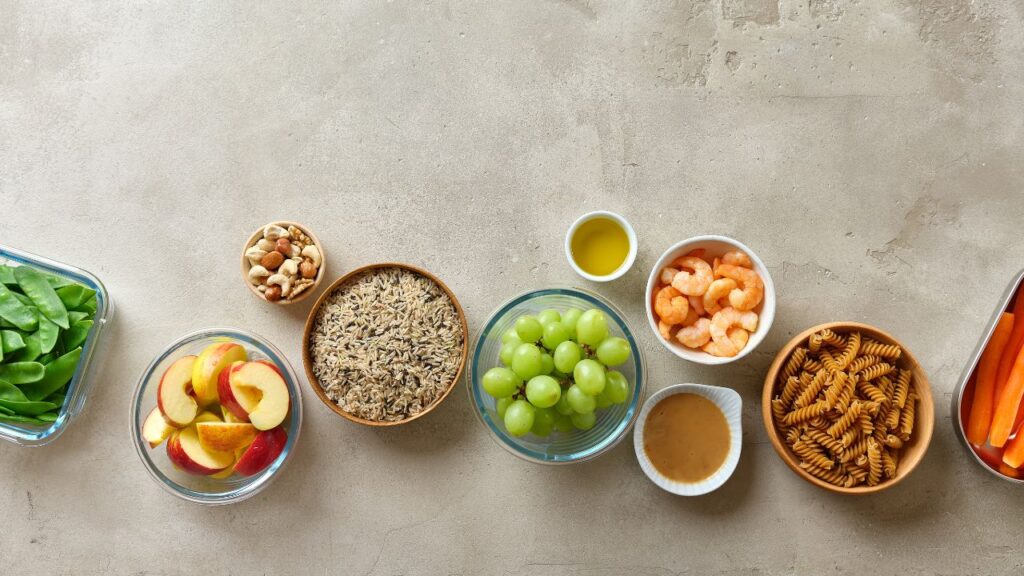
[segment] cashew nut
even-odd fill
[[[298,271],[298,266],[294,260],[285,260],[278,269],[278,273],[285,275],[289,277],[293,277],[297,275]]]
[[[300,257],[302,248],[297,242],[293,242],[290,246],[290,252],[289,256],[292,258]]]
[[[269,286],[276,285],[281,286],[281,295],[286,298],[289,296],[291,285],[289,278],[283,274],[278,273],[270,276],[265,283]]]
[[[301,251],[301,255],[310,259],[317,268],[321,267],[322,260],[320,252],[316,246],[312,245],[308,245]]]
[[[267,254],[267,251],[261,249],[257,246],[251,246],[245,253],[246,258],[248,259],[251,265],[255,265],[259,264],[260,260]]]
[[[264,228],[263,235],[265,239],[275,241],[280,238],[290,238],[290,233],[284,228],[280,226],[272,224],[269,224]]]
[[[274,251],[276,248],[276,242],[263,238],[258,241],[256,245],[260,250],[267,252]]]
[[[250,282],[257,285],[261,284],[261,279],[270,275],[270,272],[264,267],[260,265],[255,265],[250,268],[248,272],[248,277]]]

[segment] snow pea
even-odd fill
[[[95,291],[80,284],[75,284],[63,287],[56,290],[57,295],[61,300],[65,307],[69,310],[73,309],[81,305],[90,299],[95,295]]]
[[[14,415],[14,412],[11,410],[2,406],[0,406],[0,416],[9,415]]]
[[[72,324],[71,328],[62,335],[64,348],[69,350],[80,346],[84,343],[88,336],[89,332],[94,324],[93,320],[87,320]]]
[[[59,415],[57,412],[46,412],[48,413],[41,414],[36,417],[43,422],[51,423],[56,421]]]
[[[69,310],[69,321],[72,325],[81,321],[90,319],[90,314],[86,312],[81,311]]]
[[[0,347],[2,347],[3,352],[8,353],[19,350],[25,347],[25,342],[20,333],[10,330],[0,330]]]
[[[0,364],[0,380],[4,380],[12,384],[35,384],[43,381],[45,374],[45,366],[36,362],[13,362],[15,363]]]
[[[66,399],[66,395],[60,392],[56,392],[46,397],[44,400],[55,404],[62,407]]]
[[[12,410],[16,413],[25,416],[37,416],[46,412],[59,408],[58,406],[52,403],[43,401],[13,401],[0,399],[0,405]]]
[[[12,267],[4,265],[0,265],[0,284],[14,285],[18,284],[14,276]]]
[[[30,309],[35,310],[36,308],[32,300],[27,296],[21,293],[16,291],[12,291],[12,295],[24,305]]]
[[[0,317],[6,320],[21,330],[31,331],[36,329],[38,323],[35,314],[16,297],[14,292],[10,291],[5,285],[0,284]]]
[[[12,415],[0,414],[0,420],[7,421],[24,423],[37,424],[46,424],[50,422],[48,422],[39,418],[27,416]]]
[[[42,354],[49,353],[55,346],[61,334],[60,328],[46,317],[40,315],[39,320],[39,328],[36,333],[39,339]]]
[[[94,295],[92,298],[80,305],[75,308],[75,311],[86,312],[91,317],[95,316],[97,309],[97,300]]]
[[[27,401],[28,399],[20,388],[4,380],[0,380],[0,400],[17,401]]]
[[[35,332],[30,334],[23,335],[23,339],[25,346],[11,357],[6,360],[9,362],[29,362],[34,361],[41,355],[41,344]]]
[[[57,293],[42,274],[34,269],[27,266],[15,268],[14,273],[21,289],[30,298],[41,313],[61,328],[68,329],[69,325],[67,310]]]
[[[79,347],[53,361],[45,366],[45,372],[42,378],[23,388],[29,400],[40,400],[60,389],[71,380],[75,373],[83,349]]]

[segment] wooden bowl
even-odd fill
[[[291,221],[273,221],[262,226],[251,235],[243,248],[241,258],[241,271],[244,283],[254,295],[263,301],[277,305],[288,305],[303,301],[315,292],[324,277],[326,268],[326,254],[322,244],[309,228],[297,222]],[[315,277],[313,285],[294,299],[282,299],[272,303],[249,281],[248,272],[252,266],[244,253],[262,238],[264,228],[271,224],[281,226],[287,229],[290,225],[300,229],[304,234],[310,238],[321,254],[321,264]]]
[[[913,471],[924,457],[932,437],[934,425],[934,402],[927,376],[917,360],[905,345],[889,334],[872,326],[855,322],[829,322],[812,327],[797,335],[784,346],[777,355],[766,376],[762,397],[762,413],[765,427],[774,449],[786,464],[803,479],[817,486],[833,492],[844,494],[867,494],[881,491],[897,485]],[[833,485],[818,478],[800,468],[798,459],[784,442],[775,425],[771,409],[771,403],[780,371],[794,350],[808,340],[809,336],[826,328],[840,334],[858,331],[864,335],[882,343],[899,345],[903,350],[902,356],[896,361],[898,367],[910,370],[913,374],[914,387],[919,397],[914,430],[910,441],[905,444],[900,455],[895,478],[886,480],[874,486],[861,485],[849,488]]]
[[[311,387],[321,401],[338,415],[352,422],[363,425],[375,427],[390,427],[405,424],[418,419],[431,412],[447,398],[459,380],[465,367],[468,353],[468,327],[464,311],[459,301],[447,286],[438,278],[430,272],[408,264],[388,262],[367,265],[351,271],[336,280],[324,290],[310,311],[305,324],[301,346],[304,369]],[[340,286],[364,272],[382,268],[400,268],[416,273],[433,281],[447,294],[456,309],[462,329],[463,341],[459,366],[450,383],[442,394],[431,404],[419,413],[400,421],[374,421],[361,418],[345,411],[326,395],[326,393],[312,369],[312,361],[310,349],[310,335],[317,315],[325,300]]]

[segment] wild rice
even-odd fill
[[[454,304],[443,290],[429,278],[401,268],[378,268],[357,276],[334,290],[324,302],[316,317],[310,337],[310,346],[313,372],[327,394],[342,410],[361,418],[374,421],[401,421],[422,411],[435,402],[455,378],[460,363],[463,344],[462,326]]]

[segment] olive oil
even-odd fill
[[[598,217],[583,223],[576,231],[571,240],[570,246],[573,259],[582,270],[594,276],[605,276],[614,272],[625,262],[630,250],[630,242],[626,231],[614,220],[602,217]]]

